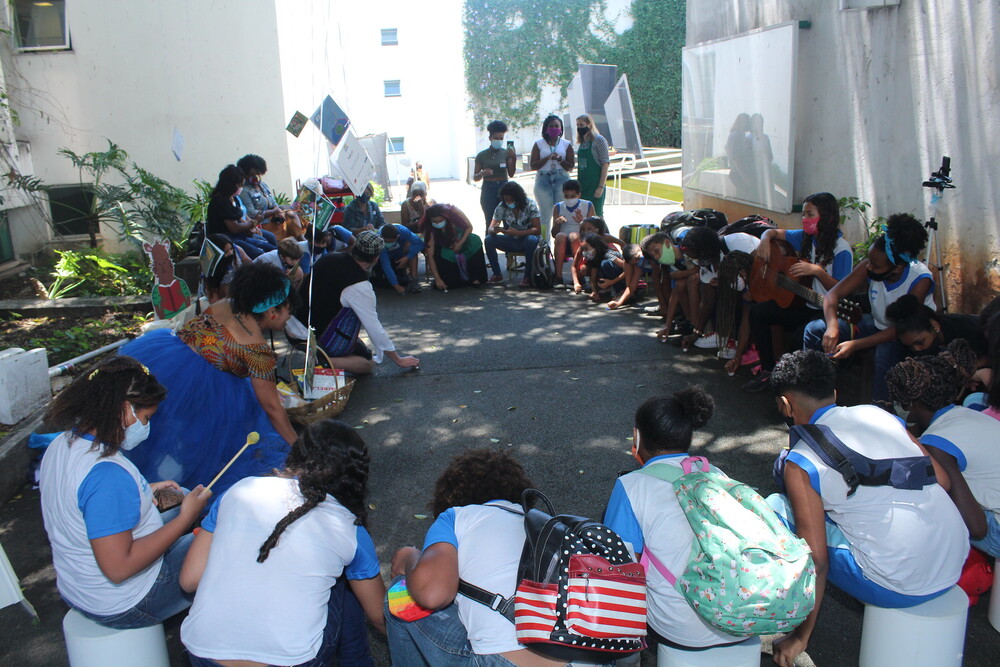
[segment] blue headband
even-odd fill
[[[283,284],[282,288],[252,307],[252,312],[258,314],[264,313],[269,309],[280,305],[286,301],[289,293],[290,282],[287,278],[283,278]]]
[[[888,233],[886,225],[882,225],[881,229],[884,234],[885,250],[887,257],[892,265],[896,265],[896,254],[894,253],[892,241]],[[899,259],[911,264],[916,260],[913,257],[905,253],[899,252],[898,255]]]

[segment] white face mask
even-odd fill
[[[492,148],[498,150],[502,148],[503,146],[503,140],[491,140],[490,144]]]
[[[565,198],[564,203],[567,207],[572,208],[576,206],[579,203],[580,199],[578,198],[573,198],[571,199],[566,199]]]
[[[134,408],[130,402],[129,406],[135,421],[125,429],[125,438],[119,449],[126,451],[130,451],[149,437],[150,429],[150,425],[148,421],[144,424],[138,418]]]

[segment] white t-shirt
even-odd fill
[[[108,616],[125,612],[140,602],[153,586],[160,571],[162,557],[120,584],[116,584],[106,577],[97,563],[90,541],[130,530],[134,540],[148,535],[163,526],[162,518],[152,502],[152,492],[147,482],[132,463],[120,453],[101,458],[101,449],[93,449],[93,436],[76,437],[67,431],[57,437],[48,447],[42,459],[39,480],[44,525],[51,544],[59,592],[76,606],[95,615]]]
[[[253,260],[256,263],[269,264],[286,272],[287,268],[279,255],[279,250],[275,249],[261,254]],[[309,253],[309,246],[307,241],[298,241],[297,244],[305,253]]]
[[[727,248],[727,252],[740,251],[749,254],[753,254],[760,242],[760,239],[750,234],[744,233],[734,233],[721,237],[723,245]],[[717,277],[717,270],[710,267],[700,267],[699,274],[700,282],[707,284]],[[725,255],[720,255],[720,259]]]
[[[458,551],[459,577],[473,585],[508,598],[515,593],[518,566],[525,538],[524,517],[489,505],[502,505],[521,512],[520,506],[502,499],[485,504],[450,508],[439,516],[429,530],[425,539],[424,549],[441,542],[452,544]],[[473,651],[479,656],[523,649],[517,640],[514,625],[501,614],[480,603],[458,594],[456,601],[460,619],[465,627]]]
[[[385,351],[395,351],[395,346],[379,320],[376,308],[376,296],[371,282],[366,280],[356,283],[345,288],[341,293],[340,299],[341,305],[352,309],[357,316],[371,343],[374,363],[382,363]]]
[[[540,159],[546,160],[538,172],[561,171],[565,171],[560,163],[565,161],[568,148],[572,145],[569,141],[560,137],[553,148],[544,138],[539,138],[535,143],[538,149]],[[554,154],[558,155],[560,162],[557,162],[547,158]]]
[[[934,283],[933,278],[928,267],[921,262],[914,262],[906,267],[901,277],[894,283],[883,281],[868,280],[869,294],[871,305],[871,313],[876,327],[882,331],[891,325],[885,314],[888,306],[904,295],[910,293],[917,282],[925,278],[931,280],[931,287],[924,299],[924,304],[933,310],[937,308],[934,302]]]
[[[592,203],[587,200],[580,199],[572,210],[566,205],[565,201],[558,202],[555,206],[555,217],[564,217],[566,221],[561,224],[558,232],[567,234],[574,233],[579,233],[580,223],[592,214]]]
[[[918,490],[903,490],[885,486],[859,486],[853,496],[847,497],[849,488],[839,472],[827,466],[805,442],[798,442],[788,456],[787,461],[795,463],[808,474],[812,487],[821,497],[828,518],[838,525],[850,543],[851,553],[867,578],[887,589],[907,595],[918,596],[936,593],[956,583],[968,553],[968,531],[957,509],[944,488],[936,483]],[[868,405],[845,407],[832,405],[819,409],[812,418],[813,423],[828,426],[843,443],[856,452],[873,459],[923,456],[922,452],[910,439],[901,420],[879,408]]]
[[[330,592],[342,572],[350,579],[366,579],[379,575],[379,565],[372,540],[364,528],[354,525],[355,516],[331,497],[288,526],[263,564],[256,561],[259,549],[281,519],[304,502],[295,479],[276,477],[249,477],[238,482],[215,502],[201,527],[213,534],[208,560],[193,604],[181,628],[182,643],[195,656],[220,660],[249,660],[276,665],[294,665],[314,659],[322,643]]]
[[[617,479],[603,522],[630,544],[636,553],[648,550],[672,573],[678,576],[685,571],[690,558],[694,534],[680,506],[671,484],[640,472],[635,471]],[[661,636],[684,646],[701,647],[732,643],[739,640],[710,626],[694,611],[686,600],[655,567],[647,568],[647,623]],[[645,465],[668,465],[679,468],[688,454],[659,455],[647,461]],[[713,472],[722,472],[712,466]]]
[[[1000,520],[1000,456],[997,451],[1000,446],[1000,421],[980,412],[961,406],[948,406],[935,413],[930,425],[919,439],[923,444],[937,448],[955,457],[959,467],[975,499],[985,510],[993,512]]]

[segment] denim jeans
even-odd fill
[[[525,236],[509,236],[502,234],[487,235],[484,241],[485,250],[493,275],[502,275],[497,254],[498,249],[507,252],[522,253],[526,255],[526,261],[530,261],[531,255],[538,245],[539,237],[533,235]]]
[[[898,341],[894,340],[879,344],[875,349],[874,367],[872,389],[872,402],[891,402],[885,378],[888,371],[897,363],[904,358],[905,350]],[[822,339],[826,329],[825,319],[820,318],[812,321],[806,325],[803,335],[803,348],[822,350]],[[857,325],[858,329],[858,338],[866,337],[878,332],[871,315],[865,314]],[[838,320],[840,334],[839,341],[852,340],[850,325],[845,320]]]
[[[550,171],[540,171],[536,173],[533,192],[535,201],[540,211],[541,233],[543,239],[548,242],[550,235],[552,214],[555,204],[563,199],[562,185],[569,180],[569,174],[561,168]]]
[[[950,586],[938,592],[920,596],[903,594],[883,587],[867,578],[856,561],[850,549],[850,543],[839,527],[828,519],[825,523],[829,564],[828,581],[863,603],[885,608],[909,608],[923,603],[940,596],[949,590]],[[780,494],[772,494],[766,498],[767,504],[774,510],[778,517],[791,531],[795,532],[793,511],[786,495]]]
[[[143,599],[130,609],[117,614],[105,616],[93,614],[67,603],[88,618],[103,626],[115,629],[130,629],[154,626],[188,608],[191,604],[192,598],[183,591],[179,584],[180,571],[194,535],[189,533],[178,539],[163,556],[159,573],[152,587]],[[161,514],[165,525],[179,514],[179,508],[175,508]]]
[[[350,590],[346,578],[341,577],[331,591],[322,643],[316,657],[294,667],[323,667],[334,664],[344,667],[373,667],[374,663],[370,650],[363,612],[357,599]],[[215,660],[201,657],[188,653],[188,658],[192,667],[222,667]]]
[[[971,544],[978,549],[987,553],[992,556],[1000,558],[1000,525],[994,512],[990,510],[984,510],[988,528],[987,533],[983,538],[976,540],[970,540]],[[995,593],[1000,595],[1000,590]]]
[[[496,208],[500,201],[500,197],[499,192],[501,188],[507,181],[494,181],[484,180],[482,184],[480,200],[481,207],[484,215],[487,228],[492,220]]]
[[[274,234],[266,230],[262,230],[261,236],[250,234],[230,234],[226,235],[233,244],[243,249],[247,254],[250,259],[254,259],[264,253],[277,249],[277,240]]]

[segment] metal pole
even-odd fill
[[[117,349],[133,339],[124,339],[110,344],[71,359],[58,365],[51,367],[48,372],[50,379],[60,376],[68,372],[72,372],[77,364],[87,361],[102,354]]]

